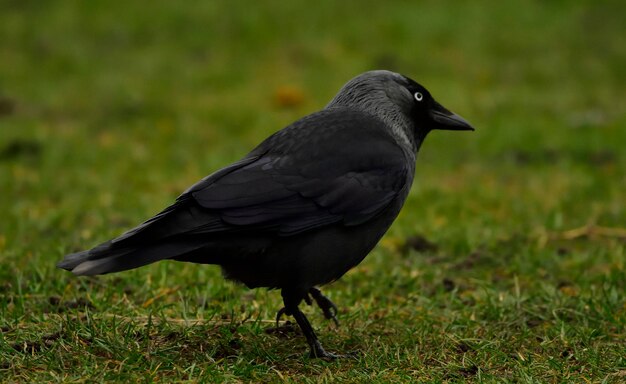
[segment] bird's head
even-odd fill
[[[343,107],[357,108],[374,115],[388,123],[397,135],[404,136],[410,141],[412,145],[417,147],[428,133],[432,130],[475,130],[470,124],[460,116],[450,111],[437,102],[426,88],[409,78],[400,74],[384,70],[377,70],[363,73],[346,83],[326,108]]]

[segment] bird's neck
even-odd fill
[[[338,108],[358,109],[367,114],[384,122],[386,126],[390,128],[390,132],[396,140],[399,145],[405,148],[409,148],[415,153],[419,150],[423,137],[416,136],[417,131],[414,126],[413,122],[407,118],[397,106],[391,103],[388,104],[372,102],[365,98],[356,103],[351,100],[347,103],[340,99],[336,98],[327,105],[325,109]]]

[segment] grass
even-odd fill
[[[173,2],[95,1],[73,4],[50,1],[7,1],[0,13],[0,373],[2,382],[120,381],[203,382],[622,382],[626,376],[626,205],[626,128],[626,52],[623,2],[419,2],[321,2]],[[344,82],[358,73],[377,67],[403,72],[426,85],[442,103],[467,118],[479,129],[473,133],[434,132],[420,152],[415,185],[404,210],[383,241],[361,265],[324,290],[341,309],[338,330],[314,308],[305,309],[328,351],[360,351],[356,358],[329,362],[307,359],[304,340],[297,332],[266,333],[281,302],[277,291],[249,290],[223,280],[215,267],[163,262],[133,271],[94,278],[77,278],[53,266],[63,255],[107,240],[162,209],[192,182],[242,156],[268,134],[323,106]]]

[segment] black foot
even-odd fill
[[[359,354],[353,353],[343,354],[339,354],[328,352],[323,352],[325,353],[320,356],[321,355],[314,355],[310,352],[309,358],[320,358],[327,361],[332,361],[340,359],[350,359],[350,358],[354,359]]]
[[[326,352],[319,341],[315,340],[310,344],[311,349],[309,356],[311,358],[320,358],[326,360],[335,360],[339,358],[344,357],[337,354]]]
[[[289,315],[285,307],[283,307],[277,312],[276,317],[276,328],[279,328],[279,322],[283,315]]]
[[[308,305],[312,305],[311,296],[318,306],[323,312],[325,318],[333,321],[338,328],[340,324],[336,316],[338,312],[338,308],[329,298],[322,294],[320,290],[316,288],[311,288],[308,294],[304,296],[304,300]],[[292,315],[288,313],[285,307],[283,307],[277,312],[276,319],[276,327],[279,327],[279,322],[283,315]]]
[[[337,306],[317,288],[310,288],[309,293],[313,298],[317,304],[320,309],[322,309],[324,315],[326,319],[332,319],[336,326],[339,327],[339,322],[336,316],[338,312]]]
[[[343,358],[346,356],[324,351],[323,353],[317,352],[319,353],[313,354],[313,352],[309,353],[309,358],[319,358],[328,361],[332,361]]]
[[[314,342],[311,346],[311,350],[309,356],[311,358],[320,358],[329,361],[340,359],[349,358],[356,358],[359,354],[355,352],[351,352],[346,354],[337,354],[325,351],[319,342]]]
[[[270,327],[265,329],[264,332],[270,335],[274,335],[280,338],[289,338],[297,334],[301,334],[300,329],[297,325],[288,321],[281,326],[275,327]]]

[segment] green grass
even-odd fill
[[[177,2],[94,1],[77,3],[23,0],[2,2],[0,18],[0,382],[120,381],[277,382],[623,382],[626,378],[626,45],[623,1],[538,2],[534,1],[415,2],[245,1]],[[247,289],[223,280],[217,267],[165,262],[110,276],[79,279],[53,266],[64,254],[89,247],[114,236],[162,209],[190,184],[243,155],[265,137],[299,117],[323,107],[343,83],[360,72],[375,68],[395,69],[425,84],[441,102],[474,123],[476,133],[433,132],[420,152],[415,184],[404,210],[383,241],[361,265],[324,290],[340,308],[341,328],[335,329],[316,308],[304,308],[329,351],[360,351],[356,358],[330,362],[309,360],[302,335],[265,333],[281,304],[279,292]],[[435,247],[407,247],[417,235],[429,240]],[[570,232],[589,224],[590,231]]]

